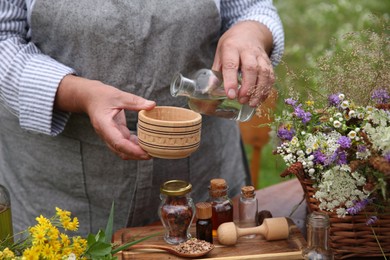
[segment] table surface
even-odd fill
[[[259,203],[259,210],[267,210],[271,212],[274,217],[288,217],[291,225],[292,235],[289,239],[283,242],[277,241],[268,242],[258,236],[248,242],[248,239],[240,238],[238,244],[226,251],[226,247],[219,245],[217,240],[215,240],[216,247],[211,253],[207,255],[208,259],[265,259],[261,257],[268,259],[301,259],[300,251],[295,251],[300,248],[306,244],[305,238],[306,234],[305,224],[307,213],[307,208],[302,187],[297,179],[291,179],[263,189],[256,191],[256,197]],[[129,236],[151,234],[154,232],[163,230],[160,223],[156,223],[145,227],[131,228],[127,228],[119,230],[114,234],[114,242],[121,243],[127,240]],[[134,259],[167,259],[167,255],[171,259],[180,259],[176,257],[160,251],[146,252],[146,257],[144,258],[145,252],[140,251],[135,256],[134,252],[123,252],[118,255],[120,260]],[[148,243],[154,243],[167,245],[161,236],[146,241]],[[233,199],[234,206],[237,208],[239,195]],[[234,210],[234,219],[238,219],[238,210]],[[282,254],[287,252],[290,256],[276,254],[277,251]],[[369,258],[354,258],[354,260],[365,260]],[[266,251],[257,251],[258,248],[266,248]],[[246,254],[255,247],[255,252],[251,251],[250,255]],[[385,259],[382,257],[377,257],[372,259]],[[191,231],[194,232],[193,226]]]
[[[250,239],[243,237],[239,238],[236,245],[232,246],[226,246],[219,244],[217,237],[213,237],[215,248],[208,254],[201,258],[222,260],[233,259],[272,259],[276,260],[293,259],[302,259],[301,252],[301,248],[307,244],[298,228],[293,223],[290,219],[288,219],[290,232],[289,238],[275,241],[266,241],[260,234]],[[128,242],[138,238],[157,233],[163,232],[164,228],[160,225],[153,225],[144,227],[128,228],[117,231],[114,235],[114,242],[120,244]],[[120,252],[117,256],[119,260],[140,259],[168,259],[183,259],[158,249],[132,249]],[[167,245],[162,235],[158,235],[147,240],[139,244]],[[195,234],[195,226],[193,225],[190,230],[193,237]]]

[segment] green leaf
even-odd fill
[[[113,230],[114,214],[114,202],[113,200],[109,217],[107,223],[105,233],[106,234],[105,241],[106,243],[110,243],[112,239],[113,234]]]
[[[113,255],[117,253],[130,247],[131,246],[146,240],[151,238],[164,232],[158,232],[150,235],[137,240],[124,244],[112,250],[112,252],[111,252]]]
[[[106,240],[106,236],[104,231],[100,230],[99,230],[95,237],[95,240],[99,242],[106,243],[107,243]],[[110,243],[110,242],[111,241],[107,242]]]
[[[101,257],[106,256],[111,254],[111,245],[110,243],[96,242],[89,248],[86,254],[87,255],[93,257]]]
[[[89,234],[87,238],[87,243],[88,247],[90,247],[95,243],[96,243],[95,235],[91,234]]]

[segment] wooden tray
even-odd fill
[[[290,236],[288,240],[267,241],[259,235],[252,239],[240,238],[235,246],[224,246],[219,244],[217,238],[214,238],[215,249],[202,258],[207,259],[284,259],[303,259],[301,253],[301,248],[305,246],[306,242],[298,228],[289,219],[290,227]],[[119,244],[142,237],[159,232],[161,232],[165,229],[160,225],[153,225],[151,226],[141,227],[121,229],[114,234],[114,242]],[[164,251],[152,249],[137,249],[123,251],[117,254],[119,260],[140,259],[160,259],[184,259],[170,254]],[[140,243],[145,244],[153,244],[168,245],[163,239],[163,235],[159,235]],[[191,233],[195,238],[195,228],[193,225],[191,229]]]

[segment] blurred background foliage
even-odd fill
[[[372,41],[377,41],[368,37],[364,32],[376,32],[386,36],[387,44],[390,36],[389,28],[390,12],[390,0],[334,0],[330,1],[314,0],[273,0],[278,10],[284,26],[285,34],[285,51],[282,61],[275,69],[276,77],[276,87],[279,91],[276,110],[280,110],[283,106],[283,99],[295,92],[305,100],[313,89],[320,88],[316,90],[321,92],[321,85],[318,81],[328,80],[321,75],[321,60],[327,59],[328,66],[333,64],[331,57],[341,53],[345,55],[339,55],[346,65],[350,62],[345,54],[351,53],[356,46],[348,42],[352,39],[345,36],[351,33],[361,41],[372,45]],[[278,176],[285,167],[284,163],[278,156],[271,154],[276,145],[271,134],[271,140],[262,150],[259,177],[257,188],[262,188],[285,180]],[[378,48],[379,52],[385,55],[380,58],[386,60],[388,66],[389,51],[388,46],[383,47],[374,44],[373,48]],[[256,160],[259,158],[252,158],[252,147],[245,145],[249,160]]]

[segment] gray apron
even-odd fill
[[[111,152],[95,133],[86,115],[72,114],[64,132],[58,136],[54,137],[31,133],[20,129],[17,119],[4,109],[0,107],[0,117],[2,124],[0,131],[0,158],[4,159],[0,166],[1,180],[11,190],[15,229],[19,231],[34,223],[35,217],[40,215],[51,216],[56,206],[70,211],[80,220],[79,234],[85,234],[105,227],[111,204],[115,200],[115,230],[128,226],[144,225],[157,220],[157,209],[160,202],[159,187],[162,182],[171,179],[182,179],[193,183],[192,196],[195,202],[207,200],[209,180],[216,177],[227,178],[232,196],[238,194],[240,187],[245,184],[245,172],[238,127],[236,122],[218,118],[203,117],[202,138],[199,150],[188,158],[177,160],[154,159],[147,161],[123,161]],[[75,69],[80,76],[101,81],[131,93],[156,101],[158,105],[186,106],[186,99],[170,97],[169,84],[173,74],[178,71],[188,74],[198,69],[211,66],[221,22],[217,7],[213,0],[169,0],[165,1],[155,0],[140,1],[136,0],[72,0],[52,1],[36,0],[32,15],[32,41],[46,54]],[[137,113],[127,111],[128,127],[136,132]]]

